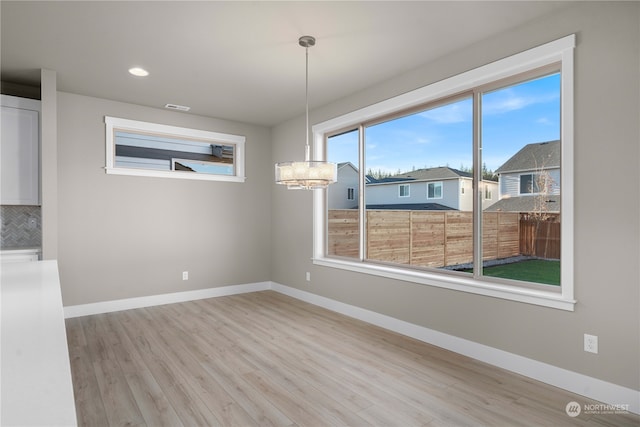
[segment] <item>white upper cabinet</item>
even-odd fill
[[[39,127],[40,101],[10,96],[1,95],[1,117],[0,126],[1,130],[0,143],[0,187],[0,203],[4,205],[40,205],[39,176]]]

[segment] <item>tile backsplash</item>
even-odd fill
[[[1,224],[0,237],[0,248],[5,249],[9,249],[41,247],[42,235],[41,206],[4,205],[0,205],[0,220]]]

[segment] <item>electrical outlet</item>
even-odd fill
[[[188,280],[189,276],[189,275],[188,271],[183,271],[182,274],[182,280]]]
[[[584,334],[584,351],[597,354],[598,352],[598,337],[594,335]]]
[[[306,281],[311,281],[311,277],[310,272],[306,272]]]

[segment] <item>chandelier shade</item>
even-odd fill
[[[302,36],[299,40],[300,46],[305,47],[306,55],[306,71],[305,86],[306,108],[306,134],[305,157],[305,161],[289,161],[276,163],[275,168],[275,181],[277,184],[286,185],[288,189],[305,189],[310,190],[327,188],[328,185],[337,181],[337,165],[334,163],[316,160],[310,160],[309,129],[308,76],[308,48],[315,45],[315,38],[311,36]]]
[[[337,169],[335,164],[330,162],[305,160],[307,161],[301,161],[281,162],[276,164],[275,169],[275,179],[277,183],[287,185],[287,189],[320,189],[325,188],[330,184],[336,182],[337,178]]]

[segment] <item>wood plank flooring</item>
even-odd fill
[[[593,401],[474,360],[270,291],[261,292],[69,319],[66,324],[79,426],[367,426],[536,425],[639,426],[640,417],[632,415],[582,415],[571,419],[565,412],[566,404],[573,401],[585,404]]]

